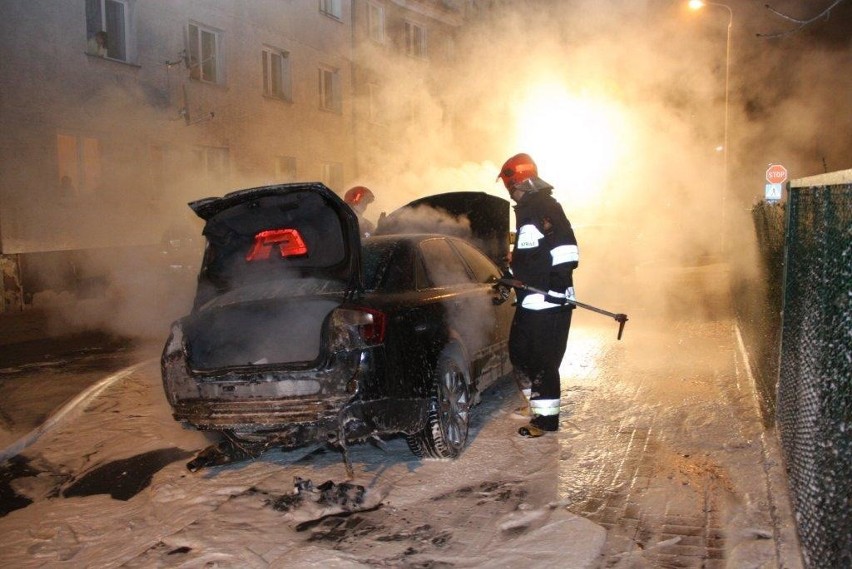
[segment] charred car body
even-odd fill
[[[456,457],[466,444],[470,409],[487,385],[511,371],[506,345],[513,309],[493,286],[501,274],[497,264],[471,243],[471,224],[497,260],[507,249],[497,236],[508,236],[508,202],[476,191],[437,195],[435,202],[457,212],[473,206],[481,219],[474,224],[465,221],[442,233],[399,233],[416,210],[410,206],[380,221],[376,236],[361,241],[356,215],[337,195],[320,183],[257,187],[189,204],[204,221],[207,243],[192,312],[173,324],[161,361],[165,392],[175,418],[204,430],[222,431],[231,447],[253,456],[270,447],[292,448],[321,441],[346,448],[347,443],[388,435],[404,434],[412,451],[418,456],[448,458]],[[228,458],[207,458],[206,463],[228,462]],[[467,239],[447,235],[468,232]],[[490,224],[482,212],[490,210]]]

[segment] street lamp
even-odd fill
[[[724,253],[725,219],[726,198],[728,181],[728,133],[729,111],[729,87],[731,34],[733,18],[733,13],[731,7],[723,3],[709,2],[705,2],[701,0],[689,0],[688,5],[691,10],[699,10],[705,6],[714,6],[723,8],[727,10],[729,15],[729,20],[727,26],[726,49],[725,76],[725,90],[723,151],[723,180],[721,221],[722,229],[722,249]]]

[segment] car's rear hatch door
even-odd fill
[[[504,266],[509,247],[510,204],[508,200],[482,192],[466,191],[459,191],[432,195],[417,199],[383,217],[379,221],[376,234],[407,233],[437,233],[464,238],[483,250],[498,266]]]
[[[361,247],[357,218],[351,208],[326,186],[318,183],[296,183],[254,188],[230,193],[222,197],[199,200],[188,204],[206,223],[203,233],[207,240],[193,314],[184,322],[191,348],[191,363],[197,370],[236,366],[308,362],[320,357],[323,322],[331,311],[362,288]]]
[[[221,293],[246,286],[274,282],[316,279],[343,286],[349,289],[359,289],[362,285],[360,247],[357,218],[351,208],[327,187],[319,183],[300,183],[269,186],[237,191],[220,198],[208,198],[189,203],[190,207],[206,222],[203,233],[209,243],[199,280],[210,282]]]

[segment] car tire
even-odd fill
[[[469,428],[471,407],[470,368],[460,349],[451,345],[444,350],[438,360],[433,385],[426,428],[417,433],[407,436],[408,445],[412,453],[421,458],[433,458],[450,459],[458,457],[466,444]]]

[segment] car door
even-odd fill
[[[483,347],[483,352],[480,358],[482,365],[481,375],[484,386],[492,382],[511,370],[508,354],[508,337],[514,313],[514,291],[510,291],[508,299],[502,297],[494,285],[501,275],[501,271],[483,252],[463,240],[453,239],[449,241],[466,263],[482,296],[489,300],[484,304],[491,315],[486,320],[493,323],[488,338],[488,344]]]
[[[444,323],[448,330],[449,340],[462,343],[472,368],[473,376],[478,377],[484,369],[491,367],[493,357],[491,347],[494,341],[494,331],[497,324],[497,318],[492,301],[490,285],[478,282],[475,275],[448,238],[436,237],[421,241],[419,246],[425,270],[426,285],[434,290],[434,299],[444,308]]]

